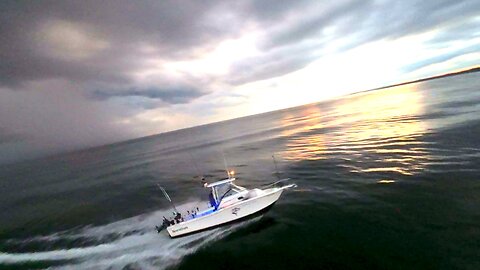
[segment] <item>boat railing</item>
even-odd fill
[[[290,178],[284,178],[286,179],[281,179],[272,183],[260,186],[263,188],[267,188],[268,187],[277,185],[277,184],[285,182],[290,180]]]

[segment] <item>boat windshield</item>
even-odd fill
[[[232,184],[228,183],[220,186],[215,187],[218,195],[218,199],[220,200],[224,198],[234,194],[238,192],[234,187]]]
[[[206,184],[205,187],[210,188],[212,188],[212,192],[209,193],[209,197],[210,205],[216,210],[219,206],[222,200],[227,197],[235,194],[245,190],[246,189],[242,187],[232,183],[236,179],[234,178],[231,178],[227,179],[216,182],[210,184]]]

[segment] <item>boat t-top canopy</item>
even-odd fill
[[[230,183],[236,180],[236,178],[227,178],[229,179],[225,179],[220,181],[215,182],[205,185],[205,187],[210,188],[216,187],[222,185]]]
[[[233,193],[237,193],[245,190],[245,188],[238,186],[233,183],[236,179],[237,178],[229,177],[231,178],[223,179],[223,180],[203,185],[207,188],[211,188],[212,190],[209,195],[210,206],[214,207],[214,211],[216,211],[224,197],[228,195]]]

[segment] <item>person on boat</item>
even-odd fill
[[[170,221],[164,216],[163,217],[163,222],[162,226],[165,228],[169,226],[170,225]]]
[[[174,219],[177,224],[183,221],[183,219],[180,213],[178,212],[177,212],[174,218]]]

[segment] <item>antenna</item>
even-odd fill
[[[194,159],[192,154],[189,152],[190,159],[191,159],[193,163],[198,175],[200,175],[200,171]]]
[[[230,173],[228,169],[227,162],[223,151],[222,149],[222,154],[224,162],[225,169],[227,173],[229,179],[231,178]]]
[[[189,151],[189,155],[192,162],[193,163],[196,170],[196,172],[199,178],[200,176],[201,178],[202,184],[205,179],[205,175],[201,173],[194,159],[192,154]]]
[[[274,163],[275,169],[275,174],[278,180],[280,180],[279,175],[279,173],[276,161],[274,154],[272,154],[272,158]]]
[[[162,191],[166,199],[171,203],[173,208],[176,213],[179,213],[175,206],[170,197],[164,188],[162,187],[158,184],[157,183],[158,188]]]

